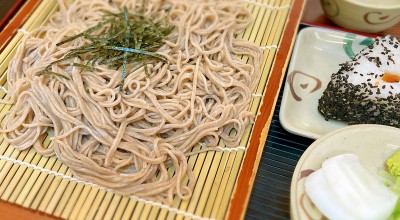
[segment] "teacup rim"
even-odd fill
[[[391,10],[400,9],[400,2],[398,1],[393,0],[393,4],[391,5],[372,5],[369,3],[362,2],[358,1],[350,0],[342,0],[349,3],[360,6],[367,8],[380,9],[389,9]]]

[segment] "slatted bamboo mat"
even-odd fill
[[[249,146],[249,140],[253,134],[253,127],[249,126],[246,131],[239,146],[235,148],[226,148],[222,145],[219,146],[220,151],[203,153],[189,157],[188,162],[193,167],[196,178],[196,183],[192,198],[183,201],[176,197],[173,204],[169,206],[161,203],[149,201],[135,196],[122,196],[100,186],[74,178],[68,168],[55,157],[45,157],[35,153],[33,149],[18,151],[0,138],[0,199],[17,204],[27,208],[41,211],[59,217],[69,219],[195,219],[222,219],[226,217],[241,167],[246,158],[246,151]],[[254,114],[263,114],[260,110],[263,98],[269,95],[266,88],[282,37],[283,31],[291,10],[293,0],[241,0],[253,14],[253,24],[237,37],[251,41],[259,45],[263,52],[262,63],[262,75],[259,85],[252,98],[250,109]],[[24,34],[44,23],[58,8],[55,0],[43,0],[38,6],[0,55],[0,85],[4,86],[0,93],[1,97],[7,99],[6,88],[6,76],[5,72],[8,63],[16,51],[16,47]],[[0,112],[7,111],[12,107],[8,105],[0,105]],[[48,137],[44,142],[44,146],[51,144]]]

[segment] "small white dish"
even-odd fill
[[[340,154],[347,153],[357,154],[364,166],[379,178],[379,171],[384,170],[384,164],[388,157],[400,149],[400,129],[382,125],[352,125],[332,132],[322,137],[309,146],[301,157],[296,167],[292,178],[290,196],[291,220],[316,220],[324,219],[322,214],[313,204],[305,192],[304,185],[305,178],[314,171],[320,168],[324,160]]]
[[[308,27],[301,30],[298,34],[287,73],[281,105],[279,118],[282,126],[288,131],[294,134],[314,139],[337,129],[347,126],[347,123],[333,120],[326,121],[324,117],[318,112],[318,101],[330,80],[331,75],[339,70],[339,64],[350,61],[352,57],[373,41],[371,38],[349,33],[327,29],[314,27]]]

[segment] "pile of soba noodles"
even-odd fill
[[[70,78],[37,74],[52,62],[63,57],[69,50],[83,45],[85,40],[80,38],[59,46],[55,44],[70,36],[78,34],[98,23],[105,11],[118,13],[120,7],[125,7],[131,12],[141,9],[142,0],[131,0],[116,2],[105,0],[78,0],[68,3],[59,0],[60,10],[52,16],[47,24],[25,35],[15,57],[9,64],[7,80],[12,109],[6,113],[2,128],[5,139],[20,151],[32,147],[40,154],[48,156],[55,155],[70,168],[74,176],[110,189],[125,195],[135,195],[148,199],[171,203],[175,195],[183,199],[190,198],[195,182],[192,169],[187,162],[188,155],[199,152],[192,152],[193,146],[201,142],[207,150],[215,149],[221,140],[227,147],[237,147],[245,129],[255,117],[248,110],[251,97],[260,75],[260,52],[258,47],[246,41],[235,39],[235,35],[247,27],[251,21],[251,14],[239,2],[158,0],[148,2],[143,13],[147,16],[166,16],[175,28],[157,53],[166,57],[167,63],[155,60],[147,62],[148,72],[143,67],[130,69],[121,89],[121,69],[110,69],[105,65],[97,65],[94,70],[83,69],[69,64],[83,62],[77,58],[64,62],[59,62],[51,65],[51,70]],[[52,143],[48,148],[41,145],[49,133],[52,137]],[[247,62],[241,61],[240,56],[246,57]]]

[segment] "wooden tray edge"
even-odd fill
[[[255,122],[253,130],[253,134],[248,148],[238,176],[238,180],[235,186],[227,213],[226,218],[230,220],[244,219],[254,182],[266,139],[269,129],[279,92],[290,57],[291,52],[294,44],[297,31],[305,5],[305,0],[293,0],[287,21],[282,34],[282,38],[279,44],[279,48],[267,83],[265,93],[269,92],[263,96],[262,105],[259,110],[260,112]]]
[[[30,16],[40,2],[40,0],[27,0],[25,4],[21,5],[19,10],[17,11],[15,15],[4,28],[1,32],[0,35],[0,52],[6,47],[8,43],[16,33],[17,31],[24,23]]]

